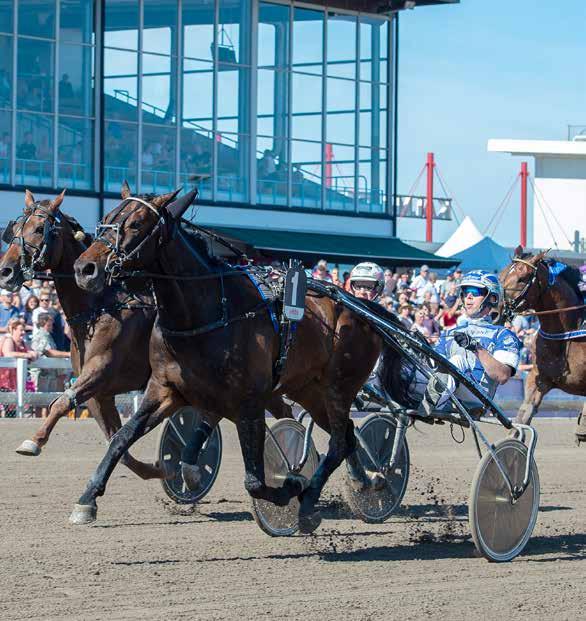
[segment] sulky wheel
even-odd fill
[[[490,561],[501,562],[510,561],[522,552],[534,529],[539,507],[540,487],[538,471],[534,461],[531,461],[529,484],[522,496],[513,502],[508,488],[491,454],[487,452],[480,461],[472,483],[469,505],[469,521],[474,542],[479,552]],[[513,486],[521,486],[524,478],[527,454],[527,447],[521,442],[514,439],[506,439],[496,445],[494,449],[501,465],[507,474]]]
[[[356,516],[368,523],[382,523],[399,508],[405,493],[409,477],[410,463],[409,451],[406,438],[404,438],[392,470],[384,468],[390,462],[396,430],[396,421],[392,416],[375,414],[366,418],[358,431],[362,440],[369,448],[370,453],[378,463],[373,465],[371,460],[363,448],[357,442],[357,449],[360,462],[367,471],[377,471],[385,477],[380,478],[377,484],[362,488],[356,486],[347,472],[345,477],[345,497],[351,509]]]
[[[305,427],[300,423],[291,419],[281,419],[266,430],[264,454],[265,484],[272,487],[281,487],[287,476],[295,466],[300,463],[303,452],[305,433]],[[256,499],[252,499],[252,509],[255,520],[261,529],[270,536],[289,536],[295,534],[298,529],[299,500],[295,497],[290,500],[287,506],[281,507],[267,501]],[[309,481],[319,465],[319,458],[312,440],[307,460],[300,473]]]
[[[159,463],[173,476],[161,482],[164,491],[171,499],[180,504],[192,504],[198,502],[210,491],[217,477],[221,463],[222,449],[222,439],[219,426],[215,427],[201,449],[197,464],[201,467],[202,479],[199,488],[195,490],[189,490],[185,484],[181,472],[181,452],[192,432],[200,424],[201,416],[191,407],[183,407],[178,410],[168,419],[164,422],[158,439],[157,452]]]

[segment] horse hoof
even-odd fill
[[[296,473],[289,472],[286,478],[284,483],[284,487],[292,489],[291,490],[292,497],[300,495],[309,485],[309,480],[304,476],[300,474]]]
[[[314,513],[306,515],[299,515],[299,532],[303,534],[310,534],[314,532],[320,525],[322,520],[321,515],[318,511],[314,512]]]
[[[575,440],[576,446],[580,447],[581,443],[586,443],[586,435],[580,434],[576,434],[575,436]]]
[[[202,480],[202,474],[201,469],[197,464],[192,464],[182,463],[181,468],[182,477],[185,484],[190,491],[196,491],[200,488]]]
[[[21,444],[16,450],[17,453],[24,456],[38,456],[41,452],[41,448],[38,444],[31,440],[24,440]]]
[[[69,518],[69,523],[76,525],[82,525],[89,524],[95,521],[97,517],[97,505],[93,504],[89,505],[85,505],[75,504],[72,512]]]

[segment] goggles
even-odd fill
[[[460,294],[462,298],[464,298],[471,294],[475,297],[479,297],[480,296],[485,297],[488,292],[486,288],[475,286],[465,286],[461,288]]]
[[[371,282],[357,281],[351,283],[352,288],[356,290],[362,290],[373,291],[376,287],[376,283]]]

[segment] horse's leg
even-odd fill
[[[575,434],[576,438],[576,442],[578,446],[583,442],[586,442],[586,401],[583,406],[582,411],[578,418]]]
[[[297,477],[293,476],[286,480],[282,488],[274,488],[266,485],[265,480],[264,463],[265,423],[264,408],[256,408],[256,413],[249,413],[239,417],[236,424],[245,468],[244,487],[253,498],[266,500],[280,506],[286,506],[291,498],[300,494],[303,484]]]
[[[515,422],[523,424],[530,424],[532,419],[537,412],[543,398],[551,388],[551,386],[546,386],[543,382],[538,379],[537,371],[535,366],[527,376],[525,380],[525,397],[523,402],[519,409]]]
[[[285,418],[293,418],[293,411],[291,405],[285,402],[282,395],[278,394],[272,394],[266,407],[266,408],[271,414],[274,418],[279,420]]]
[[[202,414],[202,419],[198,427],[193,430],[181,452],[181,467],[182,477],[188,489],[194,491],[198,489],[201,483],[202,476],[201,469],[197,463],[201,449],[219,422],[220,418],[209,413]]]
[[[140,408],[131,418],[112,438],[105,455],[90,480],[84,492],[80,498],[70,518],[70,522],[76,524],[84,524],[92,522],[96,519],[97,509],[96,498],[104,494],[107,482],[116,465],[132,444],[155,427],[167,416],[171,415],[177,408],[186,404],[182,397],[172,388],[158,384],[151,377]]]

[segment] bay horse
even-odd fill
[[[584,300],[578,288],[580,276],[576,268],[567,265],[558,275],[552,272],[544,251],[534,255],[527,253],[519,246],[511,263],[501,271],[499,277],[504,290],[505,306],[511,313],[532,312],[539,317],[540,325],[534,344],[534,362],[525,382],[525,397],[516,417],[517,422],[528,424],[536,413],[544,397],[550,390],[557,388],[570,394],[586,396],[586,335],[576,338],[570,338],[582,334],[580,330],[584,313]],[[575,431],[577,442],[586,441],[586,406],[585,402]]]
[[[350,406],[381,353],[381,339],[367,324],[330,298],[307,294],[305,315],[299,324],[284,368],[277,379],[274,367],[279,355],[279,336],[257,287],[244,271],[233,268],[212,255],[205,235],[189,234],[177,225],[182,215],[195,199],[198,190],[194,190],[165,206],[149,197],[125,195],[122,203],[105,217],[105,230],[74,264],[78,286],[98,295],[112,275],[125,277],[129,270],[149,270],[142,274],[152,278],[159,312],[150,340],[151,377],[139,410],[112,439],[107,452],[78,501],[70,520],[76,523],[91,523],[97,515],[96,497],[103,495],[109,478],[118,460],[136,440],[151,430],[177,408],[187,404],[195,407],[212,427],[224,416],[236,424],[245,468],[244,487],[251,496],[285,506],[294,495],[300,498],[299,526],[302,532],[312,532],[322,520],[315,505],[331,473],[347,458],[356,465],[354,426],[350,418]],[[285,394],[309,411],[314,421],[330,435],[328,451],[308,485],[295,477],[288,478],[280,489],[266,486],[264,469],[265,407],[275,394]]]

